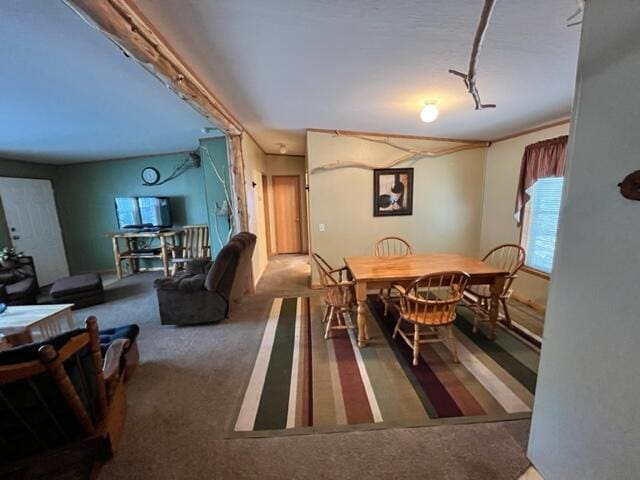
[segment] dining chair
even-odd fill
[[[209,227],[206,225],[184,225],[182,229],[180,244],[171,247],[172,261],[172,268],[171,275],[174,277],[178,270],[184,268],[185,264],[191,259],[198,258],[203,258],[210,259],[211,255],[210,246]]]
[[[499,301],[502,306],[507,324],[511,328],[511,319],[506,301],[511,297],[513,291],[511,287],[514,281],[517,277],[517,273],[524,264],[526,256],[524,248],[516,244],[504,244],[496,247],[489,251],[485,256],[482,261],[500,269],[508,272],[503,290],[499,296]],[[473,285],[468,288],[465,294],[465,301],[472,308],[474,315],[474,323],[473,332],[476,333],[478,329],[478,321],[480,310],[485,313],[489,313],[491,294],[489,285]]]
[[[412,246],[405,240],[396,236],[389,236],[379,239],[376,243],[374,249],[375,256],[379,257],[392,256],[405,256],[414,254]],[[384,304],[384,315],[387,316],[389,309],[389,305],[393,303],[394,299],[392,296],[392,288],[387,289],[380,289],[379,297]]]
[[[324,338],[328,339],[332,330],[337,330],[351,328],[355,327],[351,321],[350,314],[356,309],[357,305],[355,293],[355,282],[350,279],[349,270],[345,267],[335,269],[323,258],[318,254],[314,252],[313,257],[319,272],[320,281],[325,293],[325,310],[322,321],[327,323]]]
[[[453,323],[456,318],[456,307],[462,298],[470,276],[465,272],[453,271],[436,273],[423,276],[414,281],[406,288],[400,285],[393,285],[400,295],[398,308],[399,316],[392,336],[394,340],[399,334],[413,351],[413,366],[418,365],[421,344],[441,342],[448,344],[455,363],[459,363],[455,337],[453,331]],[[403,321],[413,325],[413,332],[402,328]],[[445,337],[440,337],[440,328],[445,330]]]

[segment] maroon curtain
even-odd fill
[[[519,226],[521,224],[522,216],[526,203],[530,200],[530,196],[526,192],[539,178],[554,177],[563,177],[568,137],[567,135],[531,144],[526,147],[522,160],[520,175],[516,196],[515,211],[515,217]]]

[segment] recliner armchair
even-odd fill
[[[175,277],[157,279],[153,284],[157,291],[161,322],[164,325],[191,325],[207,323],[218,323],[228,317],[232,305],[245,293],[247,281],[250,277],[251,259],[256,241],[256,236],[246,231],[236,235],[220,250],[214,262],[203,259],[194,259],[187,263],[185,272]]]

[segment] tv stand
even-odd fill
[[[140,269],[137,260],[157,258],[162,260],[162,268],[165,276],[169,277],[169,250],[176,245],[176,237],[183,231],[180,229],[163,229],[165,230],[147,231],[127,231],[107,234],[112,240],[113,249],[116,272],[119,279],[123,278],[122,267],[122,262],[128,262],[133,273],[137,273]],[[152,241],[156,238],[159,242],[159,246],[146,248],[134,248],[134,242],[139,239],[143,239]]]

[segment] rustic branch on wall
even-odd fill
[[[391,168],[403,162],[414,161],[424,158],[436,158],[462,151],[479,148],[483,148],[488,146],[489,142],[472,142],[456,144],[456,145],[433,151],[408,148],[397,144],[385,138],[373,138],[362,135],[354,134],[347,134],[336,131],[334,136],[345,136],[362,140],[374,143],[383,144],[406,153],[384,164],[378,164],[374,165],[363,162],[355,161],[338,161],[322,165],[311,169],[310,172],[312,174],[325,171],[343,168],[382,169],[387,168]]]
[[[567,17],[567,22],[570,22],[579,15],[584,12],[585,4],[585,0],[576,0],[577,4],[577,9],[574,14],[572,14],[568,19]],[[575,22],[569,23],[566,25],[569,27],[574,26],[582,24],[582,20],[580,20]]]
[[[468,72],[464,73],[450,68],[449,73],[462,78],[467,89],[474,101],[476,110],[480,110],[486,108],[495,108],[496,104],[482,104],[476,83],[476,79],[478,70],[479,55],[491,15],[495,5],[495,0],[485,0],[479,23],[475,35],[469,65]]]

